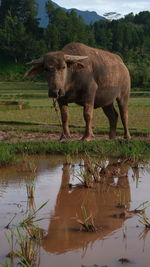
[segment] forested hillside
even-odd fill
[[[14,79],[19,79],[24,71],[24,63],[43,54],[48,51],[61,49],[66,44],[70,42],[82,42],[91,46],[105,49],[119,54],[124,59],[130,70],[132,78],[132,85],[135,87],[139,87],[150,88],[150,11],[145,11],[141,12],[137,15],[129,14],[122,19],[109,21],[109,20],[95,22],[93,25],[85,25],[81,17],[78,17],[75,11],[68,13],[60,8],[55,8],[50,0],[47,3],[46,8],[49,22],[47,27],[44,29],[39,27],[39,21],[37,17],[37,6],[35,0],[1,0],[0,13],[0,56],[1,60],[0,67],[0,80],[5,79],[9,80]]]

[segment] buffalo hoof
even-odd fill
[[[88,142],[92,140],[93,139],[91,138],[95,136],[88,136],[84,137],[84,135],[81,139],[81,141],[83,141]]]
[[[114,140],[112,139],[116,139],[116,135],[109,135],[109,139]]]
[[[59,139],[59,141],[64,142],[62,141],[66,141],[72,137],[70,135],[66,135],[62,134]]]
[[[125,135],[124,134],[124,139],[131,139],[131,135],[129,134]]]

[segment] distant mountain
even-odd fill
[[[76,11],[77,14],[82,17],[85,24],[88,24],[93,23],[100,20],[105,20],[105,18],[99,15],[94,11],[83,11],[73,8],[72,9],[68,9],[68,11],[66,8],[66,11],[71,12],[72,10]]]
[[[76,11],[77,14],[82,17],[85,24],[88,24],[93,23],[99,20],[105,20],[105,18],[99,15],[94,11],[82,11],[74,8],[68,9],[62,7],[58,5],[54,2],[52,1],[55,7],[57,8],[61,8],[65,10],[67,12],[71,12],[72,10]],[[46,5],[47,0],[36,0],[38,5],[38,17],[40,20],[40,26],[42,27],[46,27],[48,23],[48,19],[45,8],[45,3]]]

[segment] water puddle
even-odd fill
[[[150,257],[149,249],[150,245],[150,231],[139,220],[144,220],[143,208],[146,207],[145,212],[146,216],[150,219],[150,209],[149,205],[150,195],[150,162],[132,162],[129,160],[107,160],[71,158],[67,159],[62,156],[42,156],[38,157],[29,157],[24,158],[22,163],[15,166],[0,168],[0,265],[4,266],[10,258],[6,257],[12,248],[12,242],[15,250],[20,246],[16,232],[12,234],[13,229],[23,221],[29,214],[35,212],[44,202],[48,203],[36,213],[36,219],[42,219],[34,224],[45,230],[40,245],[39,257],[36,266],[44,266],[57,267],[61,266],[70,267],[97,267],[108,266],[115,267],[124,265],[128,266],[149,267]],[[27,185],[31,186],[33,190],[33,198],[28,198],[27,193]],[[12,266],[17,266],[18,257],[12,259]],[[89,233],[85,226],[90,226],[91,224],[95,229],[89,227]]]

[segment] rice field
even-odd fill
[[[47,124],[49,125],[54,124],[60,124],[60,115],[58,114],[53,106],[53,100],[48,98],[47,91],[47,84],[43,82],[34,82],[29,81],[27,82],[0,82],[0,103],[3,101],[23,101],[25,104],[24,108],[20,109],[16,104],[16,106],[6,105],[0,105],[0,122],[15,122]],[[141,132],[150,132],[150,96],[149,91],[144,92],[143,90],[135,91],[132,88],[131,96],[129,102],[129,127],[132,131]],[[69,107],[70,121],[70,125],[74,125],[84,127],[84,122],[82,112],[82,107],[78,106],[74,104],[70,104]],[[98,109],[94,110],[93,126],[97,131],[104,128],[107,132],[108,126],[108,121],[103,112],[99,107]],[[118,124],[118,129],[122,130],[122,125],[119,117]],[[117,104],[115,109],[119,110],[118,109]]]

